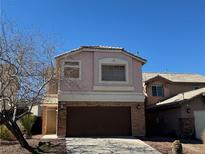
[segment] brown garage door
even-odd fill
[[[131,114],[130,107],[68,107],[67,112],[67,136],[127,136],[131,135]]]

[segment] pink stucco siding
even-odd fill
[[[141,93],[143,91],[142,80],[142,71],[141,67],[142,69],[141,64],[139,61],[133,60],[132,63],[133,68],[132,72],[133,70],[133,74],[132,76],[135,89],[137,93]]]
[[[107,52],[94,52],[94,69],[95,73],[94,80],[94,84],[97,85],[105,86],[106,85],[113,85],[113,83],[99,83],[99,60],[105,58],[117,58],[122,59],[128,61],[128,66],[129,64],[128,69],[129,78],[128,81],[130,81],[126,84],[122,83],[124,84],[117,83],[119,84],[115,84],[115,86],[131,86],[133,85],[132,74],[132,58],[125,55],[121,53]]]
[[[63,78],[61,74],[60,86],[60,90],[63,91],[92,91],[93,87],[93,52],[81,52],[78,54],[76,54],[72,56],[66,56],[65,59],[68,60],[80,60],[81,62],[81,79],[79,80],[72,80]],[[62,60],[61,67],[63,62]]]
[[[80,60],[81,62],[81,79],[79,80],[72,80],[66,79],[61,76],[60,85],[60,87],[59,87],[61,91],[93,91],[93,87],[96,86],[101,86],[130,87],[134,87],[134,91],[138,93],[142,93],[143,90],[142,85],[142,73],[141,69],[142,63],[139,61],[129,56],[124,54],[121,52],[108,52],[90,51],[92,52],[87,51],[83,51],[72,55],[73,56],[65,56],[61,62],[60,64],[62,68],[62,65],[64,60]],[[103,83],[99,82],[99,60],[104,58],[113,58],[120,59],[124,60],[128,62],[128,82],[126,83]]]

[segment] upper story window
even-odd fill
[[[125,65],[102,65],[101,70],[102,68],[102,81],[126,81],[126,72]]]
[[[162,85],[155,85],[153,86],[152,87],[152,96],[155,96],[164,97],[164,89]]]
[[[99,82],[102,83],[108,82],[109,83],[128,83],[128,64],[129,64],[127,60],[122,59],[118,58],[104,58],[99,60]]]
[[[65,61],[64,64],[63,70],[63,74],[65,78],[74,79],[80,79],[80,61]]]

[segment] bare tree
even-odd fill
[[[17,121],[26,115],[30,113],[33,106],[41,103],[45,93],[45,87],[52,78],[54,72],[51,53],[54,51],[54,47],[45,42],[39,40],[35,40],[35,37],[31,35],[26,35],[13,30],[9,24],[0,23],[1,30],[0,31],[0,124],[4,124],[11,132],[16,138],[19,142],[22,147],[25,148],[32,153],[38,153],[34,148],[30,146],[23,136],[22,132],[17,124]],[[16,114],[19,106],[23,106],[25,110],[22,114]]]

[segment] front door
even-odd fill
[[[46,134],[56,134],[56,108],[48,108],[47,111],[47,127]]]

